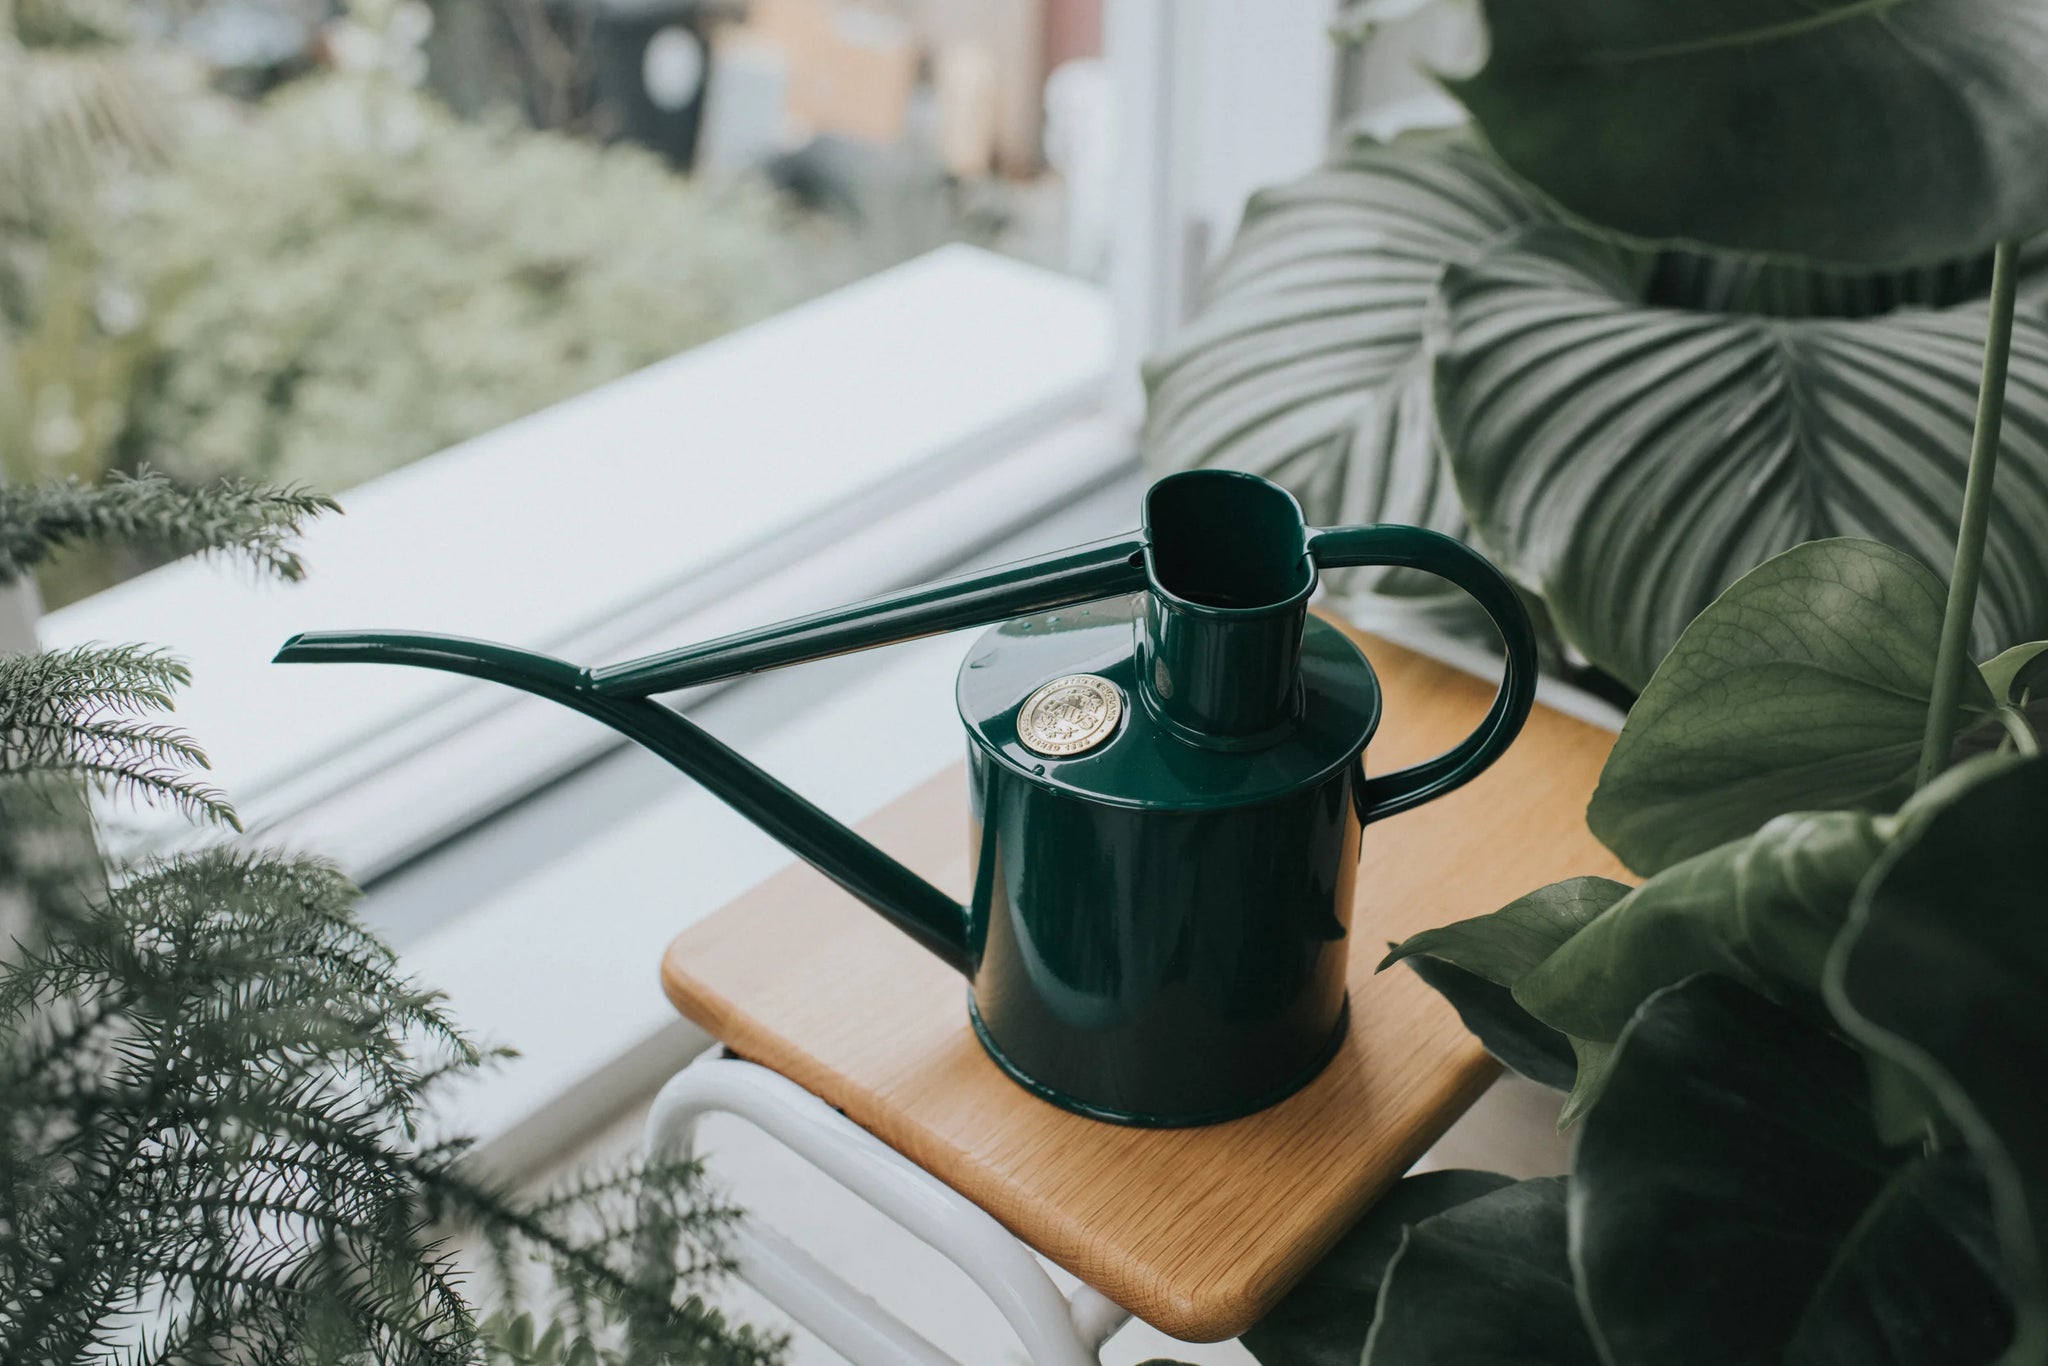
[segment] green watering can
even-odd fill
[[[292,637],[277,661],[399,663],[480,677],[546,697],[598,720],[668,760],[969,979],[968,1018],[991,1059],[1016,1081],[1055,1105],[1113,1123],[1156,1126],[1204,1125],[1257,1111],[1306,1084],[1332,1056],[1346,1028],[1346,944],[1362,827],[1446,794],[1488,767],[1518,734],[1534,699],[1536,647],[1525,610],[1503,575],[1466,545],[1428,530],[1395,525],[1310,529],[1290,494],[1257,476],[1208,469],[1167,476],[1148,490],[1141,532],[621,664],[589,669],[511,646],[410,632],[318,632]],[[989,622],[960,669],[956,698],[968,739],[974,890],[964,907],[652,696],[672,690]],[[1351,638],[1306,611],[1321,570],[1365,565],[1419,569],[1455,583],[1489,612],[1508,647],[1504,685],[1480,726],[1452,751],[1410,769],[1369,777],[1364,757],[1383,705],[1375,673]]]

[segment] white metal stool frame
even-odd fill
[[[800,1086],[772,1070],[711,1052],[668,1081],[653,1104],[646,1128],[645,1151],[650,1159],[694,1156],[697,1123],[708,1113],[725,1113],[745,1120],[782,1143],[877,1210],[954,1262],[986,1293],[1018,1335],[1033,1366],[1099,1366],[1098,1349],[1131,1315],[1086,1284],[1063,1296],[1033,1253],[993,1217]],[[770,1227],[744,1217],[731,1233],[730,1246],[742,1279],[857,1366],[960,1366],[956,1361]]]

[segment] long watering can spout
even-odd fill
[[[554,701],[599,721],[662,757],[964,975],[974,970],[964,907],[677,712],[644,697],[609,695],[595,688],[592,671],[547,655],[497,643],[412,632],[305,632],[287,641],[273,662],[398,664],[462,674],[504,684]]]
[[[1146,586],[1143,539],[1130,535],[1059,551],[705,642],[590,671],[590,687],[607,696],[642,697],[789,665],[1137,591]]]
[[[398,664],[463,674],[521,689],[590,716],[659,755],[964,974],[974,970],[965,908],[687,719],[651,699],[653,694],[1128,592],[1144,586],[1143,541],[1128,537],[1061,551],[763,628],[605,668],[589,669],[540,653],[498,643],[412,632],[311,632],[287,640],[274,662]]]

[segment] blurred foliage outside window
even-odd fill
[[[424,89],[431,12],[413,0],[238,0],[294,15],[321,36],[308,60],[282,64],[266,82],[227,78],[177,41],[217,0],[0,0],[0,470],[11,481],[151,468],[190,483],[234,474],[335,492],[767,315],[840,282],[964,232],[952,206],[906,220],[902,195],[882,194],[894,217],[861,234],[855,213],[810,210],[757,176],[690,179],[644,149],[541,130],[505,107],[460,119]],[[43,572],[45,601],[60,605],[149,566],[133,552],[79,552]]]
[[[638,148],[606,148],[504,125],[463,124],[412,92],[371,91],[345,76],[298,81],[267,100],[261,116],[193,140],[175,172],[151,178],[133,212],[111,220],[100,235],[113,289],[133,290],[153,357],[148,382],[136,390],[129,449],[179,479],[238,473],[340,489],[785,307],[829,280],[810,241],[823,224],[800,221],[762,185],[696,186]]]

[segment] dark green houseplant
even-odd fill
[[[1746,570],[1801,541],[1843,534],[1884,541],[1929,563],[1947,563],[1969,441],[1994,239],[2030,233],[2041,174],[2021,148],[2048,116],[2036,69],[2048,40],[2029,0],[1929,0],[1810,6],[1820,18],[1774,29],[1774,3],[1703,6],[1701,18],[1648,17],[1633,3],[1487,5],[1492,60],[1453,90],[1474,114],[1470,132],[1345,143],[1319,171],[1256,196],[1194,319],[1148,365],[1147,459],[1158,471],[1214,463],[1264,473],[1297,492],[1314,521],[1412,521],[1473,537],[1543,602],[1563,640],[1632,690],[1641,687],[1688,621]],[[2048,634],[2048,322],[2025,288],[2012,339],[2006,482],[1992,521],[1976,641],[1982,650]],[[1397,577],[1365,587],[1440,592]]]
[[[465,1166],[466,1141],[421,1132],[437,1086],[490,1061],[355,916],[356,889],[321,860],[230,845],[134,864],[101,854],[86,793],[169,804],[204,822],[234,825],[227,799],[204,781],[204,754],[164,718],[186,673],[164,653],[130,645],[0,655],[0,1360],[14,1362],[258,1363],[658,1363],[769,1366],[780,1344],[726,1323],[696,1295],[724,1266],[720,1237],[733,1212],[708,1195],[691,1164],[633,1165],[537,1198],[506,1191]],[[96,487],[0,488],[0,584],[10,584],[62,545],[82,539],[142,540],[167,553],[227,553],[288,579],[300,575],[291,533],[330,502],[233,483],[193,492],[147,475]],[[486,1299],[467,1281],[447,1239],[459,1233],[487,1252],[497,1289]]]
[[[1154,366],[1154,437],[1166,460],[1255,458],[1297,473],[1312,498],[1365,490],[1344,514],[1413,512],[1402,489],[1470,522],[1592,661],[1639,692],[1588,814],[1593,829],[1644,882],[1577,878],[1394,947],[1386,966],[1420,970],[1503,1062],[1562,1091],[1577,1135],[1569,1176],[1521,1182],[1480,1172],[1440,1172],[1401,1183],[1244,1342],[1265,1365],[1722,1366],[1733,1363],[2040,1366],[2048,1355],[2048,757],[2048,643],[2041,636],[2046,334],[2026,298],[2024,239],[2048,221],[2048,178],[2015,150],[2048,137],[2039,66],[2048,53],[2048,10],[2002,0],[1646,8],[1611,0],[1488,1],[1489,65],[1454,89],[1474,116],[1473,138],[1352,151],[1322,175],[1255,205],[1219,283],[1220,306]]]

